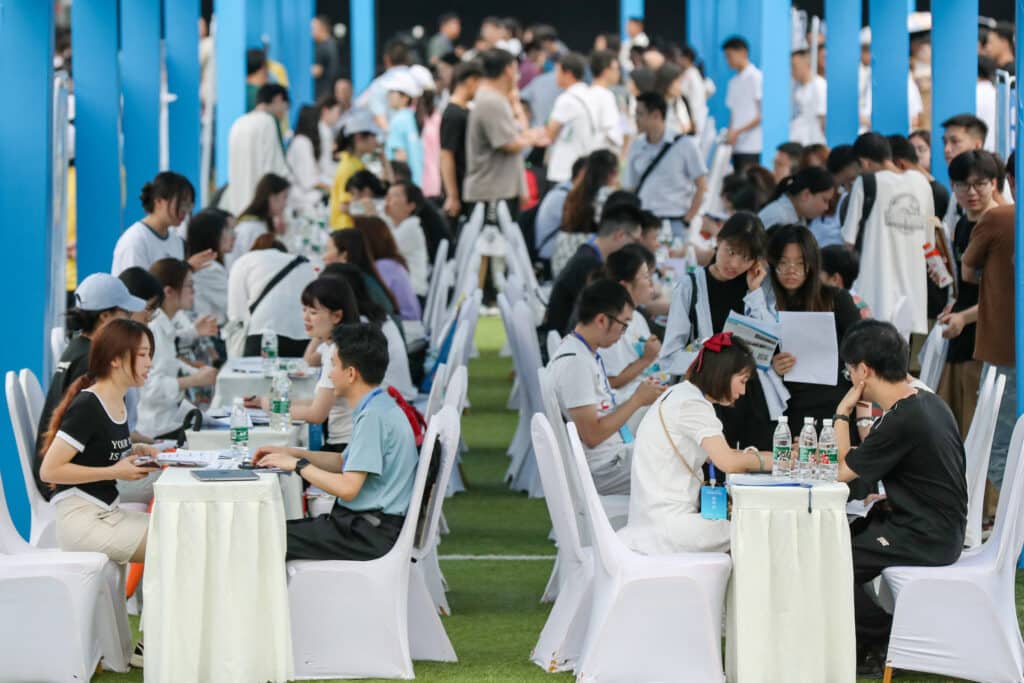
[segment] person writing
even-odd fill
[[[723,473],[771,470],[771,456],[754,448],[736,450],[730,447],[723,433],[723,426],[715,414],[714,405],[731,405],[745,393],[747,383],[756,370],[755,361],[746,343],[728,333],[719,333],[704,342],[699,355],[689,369],[685,381],[670,388],[650,408],[639,426],[633,456],[628,525],[621,533],[626,543],[636,551],[648,554],[705,551],[723,552],[729,549],[729,521],[704,519],[699,510],[700,489],[705,483],[702,467],[709,461]]]
[[[601,279],[585,288],[579,297],[577,325],[562,341],[549,362],[548,367],[562,413],[576,424],[598,492],[602,495],[625,494],[629,492],[630,459],[633,437],[627,423],[639,409],[649,405],[664,391],[664,387],[652,380],[641,382],[633,394],[619,402],[611,388],[600,351],[616,344],[628,326],[633,310],[633,304],[627,291],[620,283]]]
[[[793,224],[807,225],[809,221],[819,218],[829,211],[835,191],[835,180],[830,172],[821,167],[811,166],[802,169],[784,179],[779,183],[772,201],[759,212],[759,217],[767,230],[776,225]]]
[[[387,343],[382,332],[367,324],[337,326],[332,334],[335,350],[331,373],[335,394],[353,407],[352,438],[344,453],[306,451],[298,448],[262,447],[254,454],[254,462],[261,467],[275,467],[298,473],[304,480],[339,498],[331,513],[314,518],[292,520],[287,523],[287,560],[369,560],[383,556],[392,548],[400,533],[411,498],[419,458],[412,429],[405,414],[380,386],[388,363]]]
[[[967,500],[964,447],[955,418],[941,398],[929,392],[917,390],[907,382],[909,350],[904,339],[892,324],[876,320],[862,320],[849,329],[839,351],[853,386],[836,408],[835,420],[839,462],[838,481],[884,482],[887,508],[873,507],[863,528],[853,530],[852,545],[855,614],[859,675],[881,673],[893,618],[862,588],[890,566],[940,566],[952,563],[960,557],[966,528]],[[861,400],[878,404],[884,411],[858,448],[851,448],[850,417]]]

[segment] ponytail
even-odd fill
[[[771,201],[775,201],[784,194],[792,197],[806,190],[814,194],[826,191],[835,187],[835,180],[832,174],[826,169],[816,166],[808,166],[785,178],[777,186]]]
[[[43,440],[44,445],[38,455],[45,456],[53,442],[60,427],[62,421],[71,403],[81,392],[94,384],[96,379],[88,372],[75,380],[68,388],[59,404],[53,412]]]

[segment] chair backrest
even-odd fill
[[[463,352],[463,363],[467,362],[473,355],[475,331],[477,327],[483,295],[483,291],[480,288],[476,288],[468,299],[460,312],[460,321],[465,323],[468,331]]]
[[[463,409],[465,405],[468,383],[468,374],[465,364],[454,369],[449,375],[445,384],[443,406],[450,406],[455,409],[456,413],[461,415]]]
[[[447,239],[442,239],[438,246],[430,278],[428,292],[423,310],[423,318],[424,328],[428,335],[431,331],[430,326],[433,311],[438,302],[442,297],[441,287],[445,278],[445,273],[449,248],[449,243]],[[442,294],[446,300],[447,295],[446,291]]]
[[[700,132],[698,146],[702,156],[706,164],[710,164],[711,160],[711,153],[712,149],[716,143],[716,139],[718,135],[715,127],[716,123],[714,117],[708,116],[705,122],[704,126]]]
[[[34,507],[44,501],[39,493],[35,481],[33,462],[34,458],[35,440],[32,436],[35,428],[29,421],[23,395],[17,381],[17,375],[12,371],[8,371],[5,376],[5,391],[9,415],[15,438],[24,481],[30,504]]]
[[[514,303],[524,298],[524,287],[521,275],[517,272],[511,272],[506,279],[504,291],[510,302]]]
[[[466,264],[478,247],[477,242],[484,224],[485,214],[485,202],[480,202],[474,208],[470,216],[460,230],[458,239],[456,243],[455,260],[457,267],[456,272],[461,273]]]
[[[428,422],[440,409],[443,404],[444,387],[447,377],[447,363],[440,363],[437,367],[423,415]]]
[[[28,413],[29,425],[33,425],[33,435],[38,429],[39,420],[40,420],[45,399],[41,385],[35,374],[29,368],[25,368],[20,371],[18,378]]]
[[[429,439],[430,433],[434,433],[435,440],[439,440],[441,445],[441,458],[436,479],[428,490],[422,491],[424,497],[426,514],[418,528],[413,548],[413,557],[419,559],[428,553],[437,543],[442,508],[460,442],[461,428],[459,414],[450,406],[444,406],[431,422],[420,456],[420,468],[424,468],[424,462],[430,459],[424,455],[433,453],[433,440]],[[425,450],[429,442],[431,451]]]
[[[458,323],[447,361],[448,370],[449,376],[455,368],[465,364],[466,360],[466,356],[465,351],[467,343],[467,338],[469,334],[468,321],[462,321]]]
[[[562,337],[557,330],[549,330],[546,340],[546,346],[549,359],[553,357],[562,340]]]
[[[1024,471],[1019,462],[1024,455],[1024,415],[1016,421],[1007,453],[1006,467],[994,525],[991,536],[984,544],[981,552],[993,558],[998,572],[1013,575],[1024,543],[1024,522],[1021,518],[1024,514]]]
[[[967,488],[968,494],[968,510],[965,546],[972,548],[981,544],[983,505],[986,477],[993,439],[1006,381],[1005,377],[999,376],[995,368],[989,368],[984,377],[975,412],[965,443]]]
[[[732,152],[732,147],[723,141],[719,141],[715,148],[709,170],[707,190],[704,196],[702,212],[722,212],[721,194],[722,184],[729,168]]]
[[[63,353],[67,346],[67,341],[64,327],[54,327],[50,333],[50,348],[52,359],[52,367],[56,368]]]
[[[412,383],[411,372],[406,347],[396,323],[387,317],[381,327],[387,341],[389,359],[384,379],[384,383],[395,388],[408,400],[414,399],[418,393],[416,386]]]
[[[513,332],[516,336],[519,349],[519,355],[516,369],[521,382],[521,386],[526,390],[531,413],[536,412],[543,412],[543,406],[537,372],[541,367],[541,358],[538,338],[532,320],[532,314],[528,305],[525,301],[519,301],[513,305],[512,313],[513,327]]]
[[[591,534],[594,552],[608,574],[615,575],[618,565],[617,558],[625,549],[624,544],[619,540],[606,515],[587,463],[583,447],[574,423],[570,422],[567,426],[571,455],[578,487],[581,491]]]
[[[32,546],[20,535],[11,519],[3,485],[2,475],[0,477],[0,555],[7,554],[16,554],[33,550]]]
[[[569,495],[569,500],[575,512],[578,532],[582,543],[585,547],[590,544],[590,530],[588,525],[583,521],[587,514],[582,492],[576,482],[576,478],[571,474],[574,469],[570,448],[566,423],[561,411],[549,371],[545,368],[540,368],[537,373],[540,389],[543,412],[554,434],[557,453],[561,459],[563,470],[567,475]]]
[[[439,292],[428,318],[426,312],[424,321],[432,347],[440,343],[439,339],[443,336],[442,327],[449,312],[448,300],[450,292],[454,284],[455,263],[451,261],[442,265],[441,281],[439,285]]]
[[[578,561],[582,561],[583,554],[576,513],[573,504],[564,462],[552,426],[543,414],[538,413],[533,416],[531,422],[531,431],[533,445],[546,503],[558,543],[558,551],[567,553]]]
[[[928,335],[919,355],[921,365],[920,380],[933,391],[937,391],[948,349],[948,340],[942,337],[943,325],[936,323]]]

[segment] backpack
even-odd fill
[[[417,409],[407,402],[401,394],[393,387],[387,387],[387,393],[405,414],[409,422],[413,432],[417,448],[421,447],[424,440],[426,429],[426,421],[423,416]]]
[[[861,176],[863,193],[863,202],[861,216],[859,222],[858,231],[854,248],[857,254],[860,255],[863,245],[865,227],[875,203],[877,194],[877,181],[873,173],[866,173]],[[847,195],[846,200],[839,209],[839,216],[841,224],[845,223],[846,213],[848,208],[849,196]]]

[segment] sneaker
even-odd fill
[[[140,639],[140,641],[135,648],[130,659],[130,665],[135,668],[142,669],[144,666],[144,648],[143,643]]]
[[[869,679],[874,680],[883,678],[885,662],[885,654],[878,648],[869,647],[864,649],[857,661],[856,674],[858,678]]]

